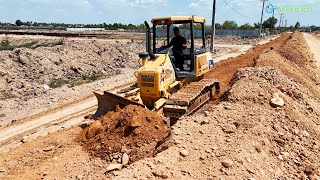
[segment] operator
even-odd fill
[[[175,38],[174,36],[171,40],[171,41],[167,47],[169,47],[173,46],[172,51],[173,51],[173,55],[175,58],[175,64],[177,68],[179,68],[180,71],[183,71],[184,58],[182,52],[183,49],[187,48],[187,42],[185,38],[180,35],[179,29],[178,27],[174,27],[173,30]]]

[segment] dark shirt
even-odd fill
[[[186,45],[186,39],[180,35],[178,37],[174,37],[172,38],[170,43],[169,46],[169,47],[173,46],[173,50],[174,52],[182,54],[183,46],[185,43]]]

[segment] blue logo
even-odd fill
[[[265,9],[265,10],[268,14],[272,14],[274,12],[275,8],[275,7],[271,2]]]

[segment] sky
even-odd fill
[[[24,21],[47,22],[54,22],[76,24],[116,23],[135,24],[141,24],[146,20],[150,21],[151,18],[157,16],[184,15],[197,15],[207,19],[207,24],[211,24],[212,10],[212,0],[0,0],[0,22],[9,22],[13,23],[18,19]],[[258,0],[217,0],[217,10],[216,21],[219,23],[229,20],[236,21],[238,25],[249,23],[259,22],[262,8],[262,1]],[[289,6],[300,5],[312,7],[312,12],[302,13],[285,13],[285,17],[288,21],[288,26],[293,25],[298,21],[304,26],[313,25],[320,26],[320,0],[271,0],[265,3],[267,5],[271,3],[276,6]],[[272,16],[272,14],[265,13],[264,19]],[[276,9],[275,17],[279,19],[279,13]]]

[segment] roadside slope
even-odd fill
[[[319,49],[320,45],[320,39],[315,37],[311,34],[304,33],[305,38],[308,43],[310,48],[314,55],[314,58],[315,62],[319,69],[320,69],[320,53]]]

